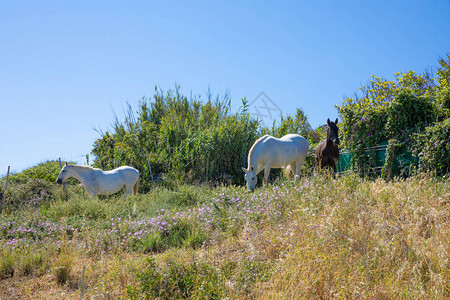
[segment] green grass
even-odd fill
[[[90,199],[79,186],[69,186],[64,192],[61,187],[51,186],[52,197],[34,205],[25,204],[32,198],[22,198],[20,206],[9,206],[0,218],[0,293],[6,297],[12,295],[42,299],[64,292],[66,298],[79,298],[83,267],[86,266],[84,296],[98,298],[189,298],[193,299],[254,298],[268,299],[291,298],[422,298],[441,299],[450,296],[449,275],[450,231],[450,182],[419,176],[405,180],[369,181],[351,175],[334,179],[324,176],[303,177],[296,185],[283,179],[252,193],[241,187],[182,186],[171,190],[159,188],[147,194],[126,197],[122,195]]]
[[[6,279],[13,276],[14,275],[15,267],[15,257],[13,252],[8,249],[3,249],[0,253],[0,279]]]

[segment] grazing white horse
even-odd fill
[[[247,187],[253,191],[256,185],[257,181],[256,175],[261,171],[264,170],[264,183],[267,183],[271,167],[272,168],[279,168],[286,167],[286,174],[289,178],[289,171],[292,170],[295,176],[293,181],[296,182],[301,166],[307,155],[309,148],[309,142],[303,137],[296,134],[289,134],[280,138],[276,138],[269,135],[266,135],[257,140],[250,149],[248,157],[248,169],[242,168],[245,174],[244,177],[247,183]]]
[[[104,171],[100,169],[88,166],[72,165],[68,165],[67,162],[60,172],[57,179],[57,183],[62,184],[68,177],[73,177],[80,181],[88,194],[92,197],[102,194],[112,194],[117,192],[124,188],[126,193],[136,195],[138,187],[139,173],[134,167],[124,166],[108,171]]]

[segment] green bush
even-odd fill
[[[18,173],[10,174],[8,181],[7,194],[6,193],[5,209],[16,208],[23,206],[28,206],[37,207],[43,204],[45,204],[56,199],[68,198],[66,193],[56,185],[56,179],[61,169],[60,166],[59,161],[48,161],[24,170]],[[0,199],[3,199],[6,176],[0,179]],[[79,184],[79,182],[72,178],[66,181],[66,186],[68,185],[72,187]]]
[[[165,266],[160,266],[155,260],[150,258],[147,262],[147,265],[139,277],[140,282],[138,288],[129,286],[127,290],[129,299],[221,299],[224,289],[224,283],[221,271],[208,264],[200,262],[184,262],[171,259],[167,261]]]
[[[448,119],[448,97],[450,73],[450,54],[446,59],[439,59],[440,68],[438,70],[436,80],[430,73],[418,74],[412,71],[395,73],[395,81],[390,81],[374,76],[368,85],[361,87],[362,97],[355,95],[355,97],[346,99],[341,106],[336,106],[342,118],[341,128],[343,146],[353,153],[352,160],[352,168],[362,175],[373,174],[378,164],[375,150],[368,150],[372,147],[388,142],[387,156],[383,168],[383,174],[386,178],[408,174],[405,169],[417,162],[407,153],[415,152],[421,154],[425,143],[420,141],[420,137],[425,137],[430,140],[438,140],[445,143],[445,133],[440,134],[440,129],[432,129],[436,121]],[[423,157],[419,170],[440,170],[437,174],[445,173],[442,165],[438,165],[440,160],[430,158],[432,154],[427,154],[427,158]],[[428,145],[428,149],[438,149],[435,141],[434,146]],[[397,158],[400,152],[403,158]],[[441,153],[446,151],[440,148]],[[419,139],[413,139],[416,135]]]
[[[413,134],[417,132],[422,132],[424,129],[435,121],[435,116],[432,101],[429,97],[415,95],[407,89],[406,91],[402,91],[394,97],[387,107],[387,115],[386,132],[389,138],[396,138],[403,141],[408,141]]]
[[[125,121],[121,123],[117,117],[111,131],[103,134],[94,144],[95,166],[104,169],[110,169],[123,165],[131,165],[140,170],[140,191],[145,192],[152,188],[151,173],[156,184],[172,188],[187,183],[234,184],[243,185],[243,176],[241,168],[246,165],[248,152],[255,140],[264,134],[269,133],[278,137],[288,133],[299,133],[316,143],[319,138],[315,131],[309,126],[306,116],[300,108],[295,116],[282,117],[279,127],[274,125],[271,129],[261,128],[258,120],[251,119],[248,113],[248,101],[242,98],[242,105],[238,113],[231,113],[231,103],[228,93],[222,99],[209,97],[205,103],[198,98],[188,98],[182,95],[178,89],[165,93],[157,89],[152,99],[142,99],[135,114],[129,105]]]
[[[437,116],[440,121],[450,117],[450,54],[448,54],[446,58],[440,58],[439,63],[440,67],[437,70],[438,79],[437,77],[438,84],[438,90],[436,98],[437,108]]]
[[[181,219],[176,222],[165,231],[155,231],[138,240],[133,244],[133,248],[141,251],[145,253],[154,252],[160,252],[171,248],[188,247],[197,248],[202,246],[208,239],[207,235],[203,230],[201,225],[197,221],[193,220]]]
[[[297,108],[296,114],[293,116],[280,116],[280,125],[277,125],[275,120],[271,128],[262,128],[260,135],[262,136],[266,134],[269,134],[276,137],[281,137],[288,134],[294,133],[299,134],[306,138],[311,146],[315,146],[317,144],[326,137],[326,131],[322,130],[323,126],[318,128],[320,129],[314,130],[309,123],[307,117],[305,113],[302,109]]]
[[[165,93],[156,90],[152,101],[144,99],[140,102],[137,115],[129,108],[125,121],[121,124],[117,119],[111,132],[106,132],[94,144],[95,166],[105,169],[111,169],[120,165],[131,165],[139,169],[141,174],[140,187],[141,191],[147,191],[153,186],[150,176],[152,172],[157,183],[170,187],[174,187],[184,182],[190,183],[199,182],[221,182],[227,177],[231,177],[234,182],[242,182],[241,168],[245,161],[248,150],[258,136],[258,122],[249,118],[248,114],[241,113],[231,114],[230,100],[227,95],[222,99],[210,99],[204,104],[197,98],[190,99],[180,94],[179,89]],[[149,162],[151,167],[150,173]]]
[[[416,134],[416,153],[419,158],[420,167],[424,170],[433,172],[438,176],[443,176],[449,173],[450,159],[450,118],[447,119],[432,126],[427,127],[424,133]]]
[[[37,207],[52,200],[55,189],[55,184],[43,179],[32,178],[27,181],[23,183],[20,180],[19,183],[14,182],[8,183],[8,187],[6,195],[5,205],[5,209],[11,208],[9,209],[18,208],[24,206],[28,206]],[[1,199],[3,199],[3,191],[0,191]]]

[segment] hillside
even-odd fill
[[[329,298],[424,298],[439,299],[450,297],[450,223],[450,184],[448,180],[437,180],[421,176],[387,183],[381,180],[369,181],[351,175],[334,180],[323,176],[303,177],[296,186],[283,179],[250,193],[242,187],[181,186],[172,190],[159,188],[149,193],[127,198],[123,196],[89,199],[78,186],[69,186],[64,192],[61,187],[51,186],[52,197],[23,206],[19,210],[7,209],[0,222],[0,292],[2,298],[79,299],[82,290],[85,298],[165,299],[182,298],[230,299]]]

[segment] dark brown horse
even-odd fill
[[[335,120],[335,122],[331,122],[330,119],[327,119],[327,138],[321,141],[315,151],[316,162],[317,162],[319,169],[327,166],[334,169],[339,158],[339,150],[338,146],[340,142],[338,135],[338,126],[337,128],[338,119]]]

